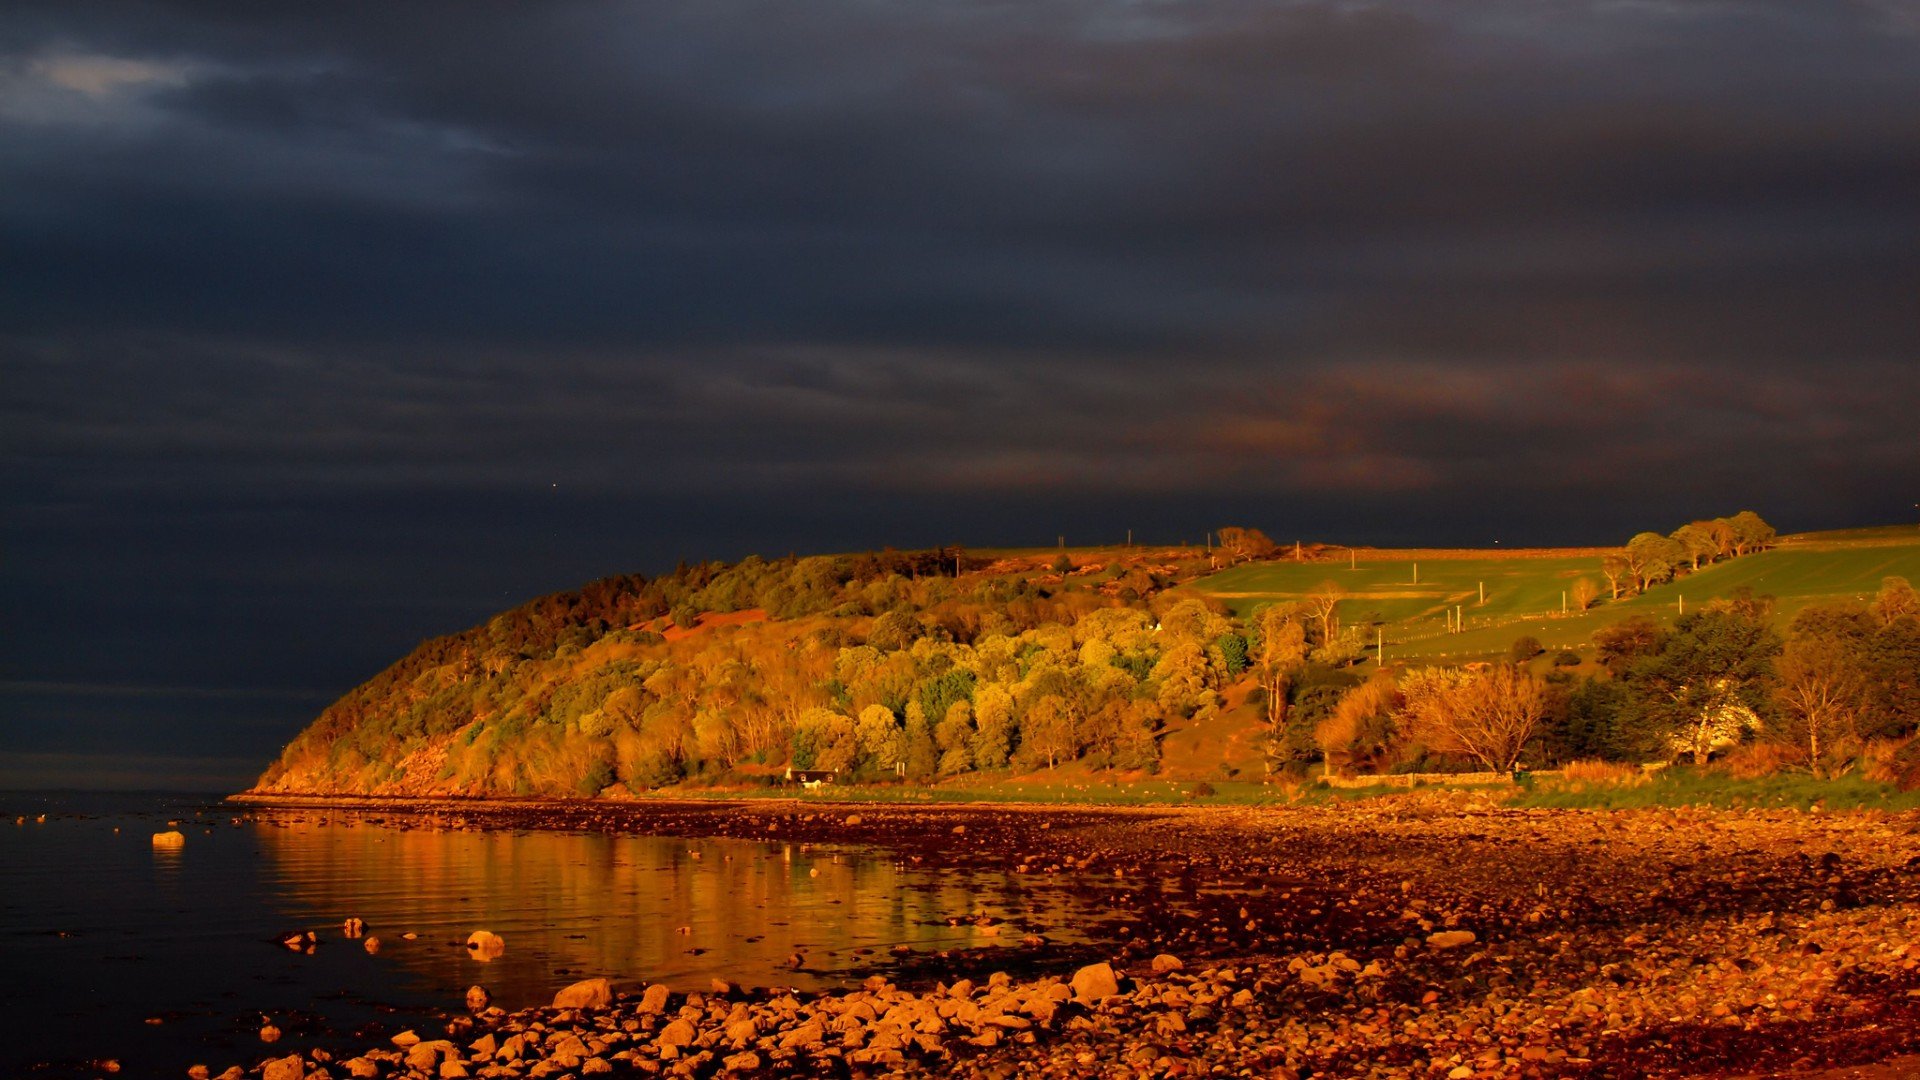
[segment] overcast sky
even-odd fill
[[[1515,2],[770,2],[193,4],[11,1],[0,9],[0,568],[0,786],[73,782],[238,788],[324,704],[426,636],[456,630],[536,593],[694,558],[899,546],[1191,538],[1227,522],[1331,542],[1592,543],[1751,506],[1787,530],[1908,520],[1920,489],[1920,10],[1906,0]]]

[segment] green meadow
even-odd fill
[[[1508,555],[1495,551],[1461,553],[1466,557],[1422,558],[1381,551],[1350,566],[1345,561],[1251,563],[1203,578],[1191,587],[1219,599],[1243,617],[1264,604],[1296,600],[1330,581],[1345,591],[1339,611],[1344,622],[1380,623],[1388,659],[1466,658],[1503,654],[1517,636],[1532,635],[1549,649],[1584,647],[1596,629],[1641,612],[1671,623],[1684,609],[1746,589],[1776,597],[1782,621],[1810,604],[1847,598],[1869,599],[1888,575],[1920,582],[1920,529],[1909,526],[1785,537],[1771,550],[1720,563],[1619,602],[1604,599],[1605,580],[1598,555]],[[1583,575],[1602,588],[1603,598],[1585,613],[1562,608],[1564,593]],[[1449,633],[1448,618],[1457,609],[1462,629]]]

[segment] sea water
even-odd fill
[[[396,1030],[430,1024],[433,1011],[460,1008],[466,988],[479,983],[508,1010],[547,1002],[559,987],[593,975],[704,991],[711,980],[808,990],[855,984],[900,947],[921,951],[1000,944],[950,917],[984,911],[1068,942],[1095,900],[1054,879],[986,871],[933,870],[875,849],[730,840],[451,828],[380,812],[262,810],[187,797],[38,793],[0,795],[0,1014],[11,1021],[0,1043],[0,1075],[99,1076],[107,1058],[132,1076],[180,1076],[195,1062],[221,1069],[316,1045],[343,1049],[383,1043]],[[480,928],[504,938],[504,952],[482,959],[463,945]],[[178,849],[157,848],[151,835],[177,827],[186,840]],[[311,950],[287,948],[280,938],[310,930],[318,940]],[[362,919],[378,951],[342,929],[348,918]],[[284,1033],[279,1045],[263,1044],[258,1033],[268,1021]]]

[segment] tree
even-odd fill
[[[905,748],[904,732],[892,710],[883,705],[876,704],[868,706],[861,711],[856,724],[856,736],[860,753],[880,768],[891,770],[904,760]]]
[[[1232,630],[1232,624],[1226,616],[1207,602],[1197,598],[1186,598],[1173,604],[1160,614],[1161,631],[1165,637],[1179,641],[1209,644]]]
[[[1735,551],[1734,529],[1729,518],[1714,518],[1700,523],[1715,543],[1715,558],[1730,558]]]
[[[952,704],[934,731],[935,744],[939,751],[938,768],[940,775],[945,776],[967,771],[974,764],[970,745],[976,733],[973,722],[971,703],[960,699]]]
[[[924,782],[933,778],[938,770],[939,754],[935,741],[932,727],[920,702],[916,700],[907,705],[904,726],[905,748],[903,758],[906,776],[917,782]]]
[[[892,651],[905,648],[922,635],[922,626],[910,616],[900,611],[888,611],[877,617],[868,632],[867,643],[874,648],[885,651]]]
[[[1339,629],[1333,639],[1326,641],[1311,651],[1310,658],[1314,663],[1330,668],[1346,667],[1358,662],[1366,656],[1367,642],[1364,630],[1358,626],[1347,626]]]
[[[1068,701],[1057,695],[1045,695],[1029,707],[1021,725],[1021,758],[1032,765],[1044,760],[1049,771],[1054,768],[1057,761],[1074,758],[1078,751],[1075,720]]]
[[[796,721],[792,742],[793,747],[792,760],[796,768],[842,772],[851,768],[859,749],[852,718],[825,708],[815,707],[803,711]]]
[[[1774,690],[1788,736],[1806,746],[1809,766],[1816,776],[1825,777],[1827,758],[1837,751],[1844,752],[1857,746],[1857,721],[1866,704],[1866,681],[1853,653],[1841,639],[1803,633],[1788,640],[1776,664],[1779,683]]]
[[[1545,685],[1528,673],[1512,665],[1500,665],[1453,683],[1439,683],[1423,693],[1406,692],[1406,707],[1416,737],[1434,751],[1469,755],[1492,771],[1510,772],[1538,727],[1546,707]]]
[[[1237,559],[1256,559],[1268,557],[1277,549],[1275,543],[1258,529],[1229,526],[1217,530],[1218,545]]]
[[[1587,611],[1598,597],[1598,587],[1592,579],[1581,575],[1569,585],[1568,596],[1575,611]]]
[[[1013,702],[1010,694],[1000,685],[986,685],[976,693],[974,705],[976,731],[970,747],[975,767],[981,769],[1003,768],[1008,762],[1014,730]]]
[[[1245,637],[1237,633],[1230,632],[1217,637],[1208,651],[1210,659],[1215,660],[1220,667],[1224,669],[1224,675],[1229,679],[1235,678],[1243,672],[1248,665],[1248,642]]]
[[[1141,702],[1121,703],[1117,701],[1110,704],[1121,708],[1117,721],[1117,733],[1111,753],[1112,765],[1122,769],[1155,769],[1159,762],[1159,748],[1155,724],[1150,707]]]
[[[1622,723],[1628,705],[1626,687],[1622,680],[1586,678],[1579,681],[1567,695],[1561,716],[1557,740],[1569,759],[1596,758],[1607,760],[1629,760],[1639,752],[1631,733]]]
[[[1158,686],[1156,698],[1166,716],[1189,717],[1199,708],[1211,701],[1212,696],[1208,681],[1210,669],[1205,652],[1198,643],[1190,641],[1177,644],[1165,652],[1152,670],[1152,678]]]
[[[1763,612],[1752,604],[1710,605],[1680,620],[1657,653],[1638,657],[1624,674],[1630,690],[1630,712],[1645,749],[1665,748],[1691,755],[1696,764],[1704,764],[1713,750],[1733,744],[1744,731],[1761,722],[1771,706],[1772,664],[1782,645]]]
[[[1324,644],[1334,641],[1337,635],[1339,624],[1337,608],[1346,591],[1335,582],[1330,580],[1321,583],[1302,600],[1301,608],[1306,617],[1316,622],[1319,633],[1317,644]]]
[[[1904,618],[1920,616],[1920,595],[1904,576],[1890,576],[1884,578],[1872,607],[1873,612],[1886,626]]]
[[[1878,603],[1871,605],[1842,602],[1809,606],[1796,615],[1790,627],[1789,646],[1805,646],[1818,641],[1838,652],[1838,660],[1857,672],[1859,701],[1848,721],[1848,734],[1860,739],[1899,738],[1913,732],[1920,723],[1920,621],[1909,617],[1885,622]]]
[[[1625,552],[1606,554],[1601,561],[1601,571],[1607,580],[1610,592],[1610,599],[1617,601],[1622,594],[1622,583],[1631,578],[1631,567]]]
[[[1633,577],[1637,588],[1641,591],[1671,578],[1681,557],[1680,546],[1669,538],[1653,532],[1641,532],[1629,541],[1625,552],[1629,571]]]
[[[1865,732],[1874,737],[1897,737],[1920,730],[1920,619],[1907,617],[1884,625],[1874,637],[1871,689],[1873,705],[1872,726]]]
[[[1383,767],[1399,747],[1401,733],[1396,719],[1403,701],[1392,678],[1379,677],[1353,688],[1341,697],[1332,714],[1315,727],[1314,737],[1330,767],[1345,772],[1360,768],[1377,770]]]
[[[1266,710],[1270,734],[1279,731],[1285,719],[1288,685],[1294,674],[1305,662],[1307,654],[1305,632],[1291,606],[1272,604],[1255,612],[1255,628],[1259,639],[1256,672],[1267,695]]]
[[[1752,511],[1745,509],[1728,520],[1734,553],[1737,557],[1751,551],[1761,550],[1770,545],[1776,534],[1774,528]]]
[[[1702,559],[1712,559],[1719,549],[1719,544],[1712,530],[1704,522],[1693,522],[1680,528],[1673,533],[1671,538],[1688,561],[1690,570],[1697,571]]]
[[[1633,662],[1641,657],[1658,653],[1664,644],[1666,633],[1653,618],[1644,614],[1638,614],[1596,631],[1592,637],[1596,650],[1596,660],[1616,677],[1623,675]]]

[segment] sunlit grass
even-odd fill
[[[1653,807],[1705,806],[1721,809],[1821,809],[1838,810],[1878,809],[1892,811],[1920,808],[1920,792],[1901,792],[1897,787],[1852,775],[1830,780],[1817,778],[1805,773],[1784,773],[1749,779],[1736,778],[1719,771],[1675,767],[1643,781],[1613,784],[1572,782],[1543,777],[1516,795],[1508,805],[1547,808],[1618,809]]]
[[[1329,806],[1366,801],[1403,799],[1441,792],[1469,793],[1515,808],[1612,809],[1703,807],[1730,809],[1920,810],[1920,794],[1854,775],[1828,780],[1801,773],[1785,773],[1750,779],[1736,778],[1721,771],[1676,767],[1647,777],[1628,767],[1615,776],[1540,776],[1513,786],[1422,784],[1412,787],[1382,785],[1332,788],[1310,779],[1262,781],[1101,780],[1080,778],[1051,782],[1030,777],[974,779],[932,786],[906,784],[828,785],[810,791],[788,786],[667,789],[659,797],[728,800],[795,800],[803,803],[923,806],[999,804],[1112,807],[1185,806]]]
[[[1743,589],[1777,598],[1776,617],[1783,622],[1810,604],[1848,598],[1868,600],[1888,575],[1920,580],[1920,529],[1894,528],[1784,538],[1776,549],[1716,564],[1637,596],[1599,603],[1589,611],[1562,611],[1562,595],[1579,576],[1604,586],[1599,556],[1538,557],[1487,551],[1473,557],[1412,559],[1381,551],[1350,566],[1343,562],[1246,564],[1199,580],[1191,588],[1217,597],[1242,617],[1263,604],[1296,600],[1330,580],[1346,591],[1339,610],[1349,623],[1382,622],[1388,658],[1457,661],[1504,655],[1517,636],[1532,636],[1549,649],[1585,647],[1596,630],[1633,615],[1647,615],[1669,625],[1681,612]],[[1449,614],[1457,609],[1465,621],[1464,632],[1447,632]]]

